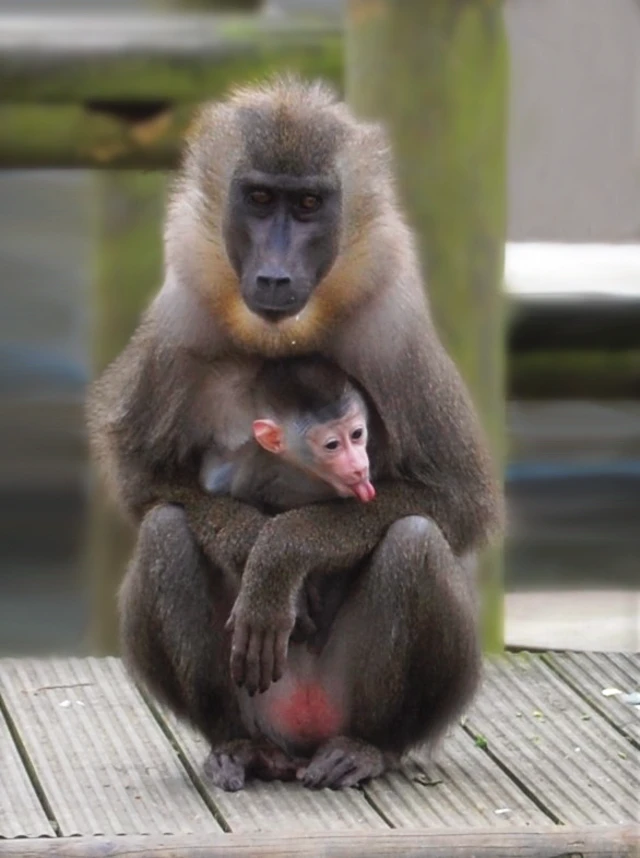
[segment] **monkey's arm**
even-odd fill
[[[454,510],[446,509],[443,494],[419,483],[391,482],[378,485],[376,500],[366,504],[350,501],[315,504],[283,513],[264,525],[249,556],[238,597],[228,625],[233,629],[231,668],[234,680],[252,692],[265,689],[282,675],[286,661],[288,641],[295,619],[295,599],[306,577],[312,572],[340,573],[349,569],[373,551],[390,525],[402,517],[416,515],[434,518],[448,539],[452,531],[449,520]]]
[[[241,576],[250,553],[262,528],[269,519],[256,508],[227,496],[212,497],[198,490],[167,486],[159,490],[159,501],[178,504],[184,507],[190,529],[197,543],[207,558],[216,565],[237,576]]]
[[[214,498],[201,488],[197,474],[182,462],[175,440],[185,437],[184,418],[197,395],[197,366],[193,366],[187,354],[174,355],[157,348],[155,339],[143,323],[123,352],[93,385],[88,397],[87,410],[89,434],[93,455],[100,467],[110,494],[130,520],[137,524],[148,510],[160,503],[175,503],[183,506],[196,541],[210,560],[228,570],[241,575],[249,553],[266,518],[257,509],[226,496]]]

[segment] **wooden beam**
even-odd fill
[[[516,830],[477,829],[419,830],[394,830],[387,833],[355,832],[311,834],[303,832],[277,836],[266,834],[250,835],[216,834],[165,837],[141,836],[58,838],[4,841],[0,847],[3,858],[47,856],[51,858],[129,858],[240,858],[359,858],[403,858],[513,858],[566,858],[577,854],[583,858],[638,858],[640,854],[640,825],[627,824],[615,826],[564,827]]]
[[[342,35],[339,21],[308,19],[302,21],[286,16],[189,14],[147,15],[0,15],[0,89],[4,103],[62,103],[120,99],[128,101],[196,101],[219,94],[230,86],[286,67],[308,76],[322,76],[338,82],[342,75]]]
[[[137,114],[108,106],[90,108],[82,104],[40,106],[32,104],[0,106],[0,168],[135,168],[149,170],[173,169],[178,160],[183,138],[196,105],[182,103],[176,106],[159,104]]]

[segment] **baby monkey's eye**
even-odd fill
[[[338,440],[334,439],[327,442],[326,442],[324,446],[326,450],[333,451],[337,450],[339,446],[339,444]]]
[[[270,191],[263,189],[255,189],[249,193],[248,198],[254,205],[261,206],[265,206],[271,203],[273,199],[273,195]]]
[[[351,439],[355,441],[362,439],[364,435],[364,430],[361,426],[353,431],[351,435]]]

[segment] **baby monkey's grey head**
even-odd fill
[[[366,404],[358,390],[342,371],[318,357],[269,362],[263,372],[263,384],[258,383],[263,401],[264,412],[272,417],[255,420],[253,427],[255,440],[269,451],[327,483],[342,497],[356,497],[364,502],[374,499],[375,491],[370,481],[370,468],[367,450],[368,424]]]

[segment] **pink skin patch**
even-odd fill
[[[273,724],[286,735],[302,742],[321,741],[339,734],[342,723],[342,715],[338,708],[332,704],[320,683],[307,682],[297,684],[290,696],[274,700],[271,709],[271,716]]]

